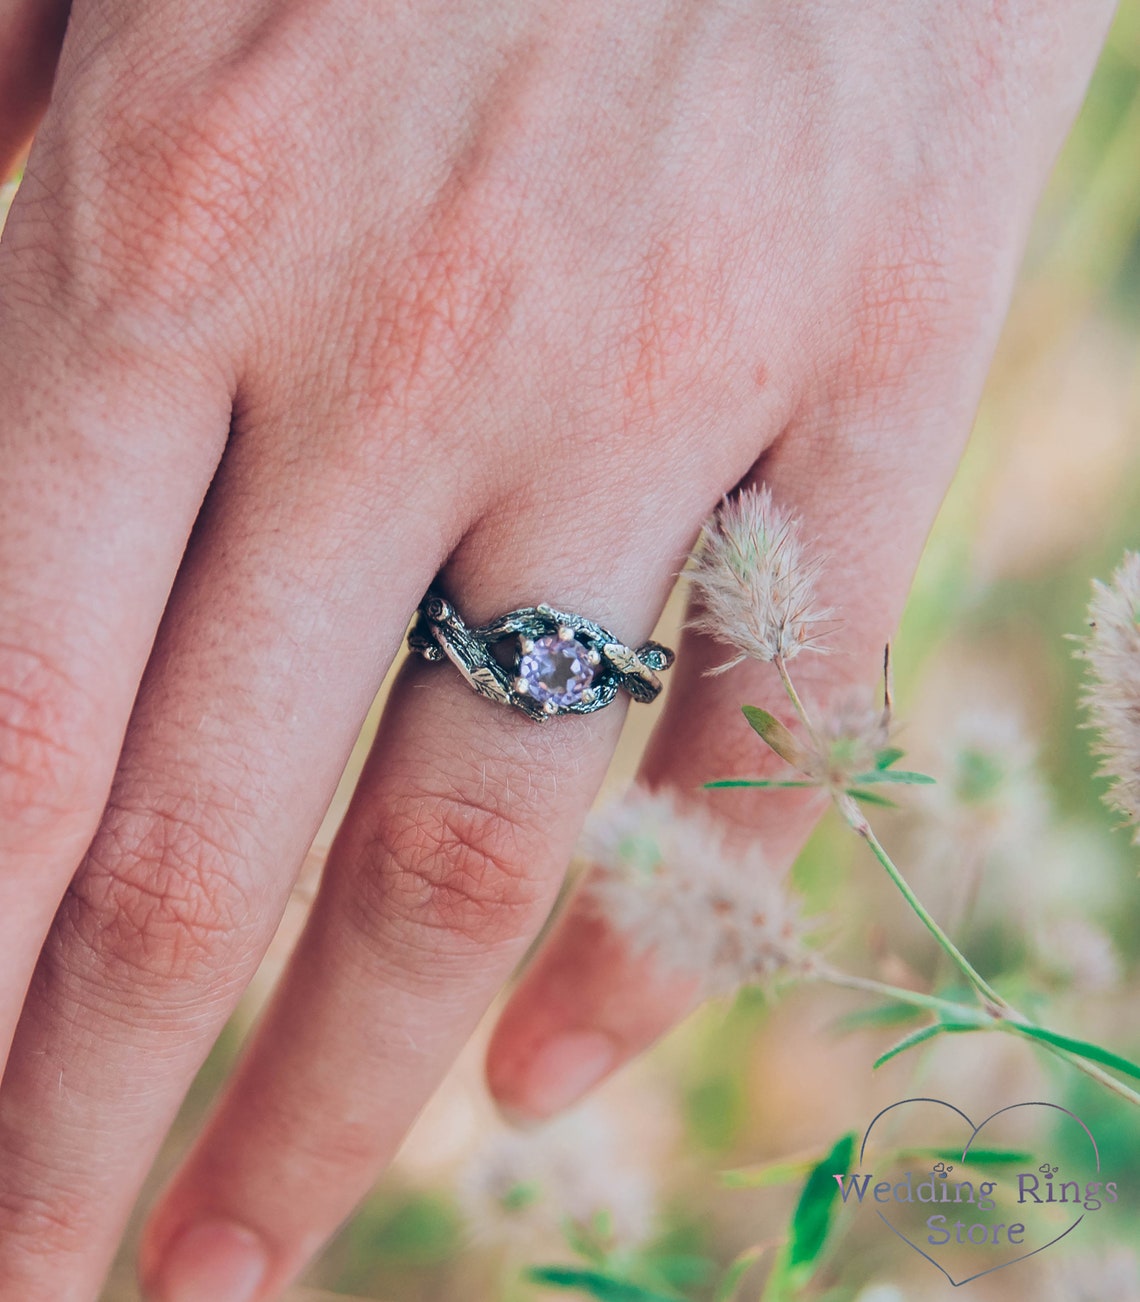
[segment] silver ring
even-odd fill
[[[673,664],[674,651],[652,641],[631,649],[597,623],[543,604],[513,611],[481,627],[468,627],[448,600],[436,589],[428,590],[408,637],[409,646],[429,661],[451,660],[472,688],[492,701],[515,706],[539,721],[559,715],[591,713],[611,703],[622,689],[635,700],[648,704],[659,695],[662,685],[656,674]]]

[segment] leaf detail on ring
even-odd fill
[[[634,699],[647,702],[654,700],[661,688],[661,684],[655,673],[643,662],[634,650],[616,641],[602,645],[601,653],[615,671],[622,676],[625,689]]]
[[[481,666],[466,670],[467,676],[472,686],[483,695],[501,703],[510,703],[511,699],[510,693],[503,685],[495,671],[488,666]]]
[[[659,689],[659,681],[651,669],[643,663],[635,651],[621,643],[614,642],[602,645],[602,654],[618,672],[641,680]]]

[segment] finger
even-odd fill
[[[372,753],[329,858],[314,910],[284,978],[230,1087],[147,1229],[142,1275],[161,1302],[187,1296],[229,1244],[256,1243],[266,1272],[260,1296],[275,1296],[366,1191],[549,911],[574,838],[620,729],[621,707],[541,724],[472,693],[450,666],[407,665],[390,700]],[[552,502],[490,541],[470,540],[444,577],[449,592],[466,594],[465,618],[476,621],[543,598],[583,612],[634,639],[648,634],[710,493],[700,482],[650,520],[635,521],[598,556],[581,556],[578,525],[560,533],[549,523],[576,517]],[[516,560],[532,549],[536,529],[543,539],[542,568],[519,574]]]
[[[884,646],[892,637],[921,548],[955,464],[968,414],[963,410],[959,422],[937,441],[918,432],[907,443],[888,437],[889,428],[851,429],[837,440],[825,427],[829,414],[813,426],[790,429],[760,462],[754,478],[770,486],[777,500],[800,517],[805,536],[825,562],[817,583],[819,604],[838,614],[826,658],[803,655],[794,662],[801,691],[824,707],[857,685],[869,690],[881,673]],[[587,891],[580,891],[520,981],[496,1026],[488,1054],[488,1080],[495,1098],[510,1111],[533,1117],[545,1117],[573,1099],[551,1097],[545,1083],[556,1066],[572,1074],[573,1044],[606,1042],[612,1068],[636,1055],[687,1014],[701,998],[701,973],[687,973],[637,948],[636,939],[619,933],[595,908]],[[784,766],[766,751],[740,713],[742,703],[758,704],[797,726],[776,671],[754,660],[718,676],[706,672],[727,660],[725,646],[689,631],[684,637],[669,700],[641,767],[640,781],[651,789],[674,790],[683,802],[713,811],[733,840],[762,847],[774,874],[789,867],[826,804],[813,791],[701,791],[702,784],[714,778],[766,775]]]
[[[70,0],[12,0],[0,10],[0,183],[10,175],[26,150],[33,133],[49,102],[52,82],[70,10]]]
[[[0,297],[0,466],[0,880],[0,1064],[5,1058],[29,976],[57,904],[94,830],[107,795],[130,708],[174,574],[226,437],[230,407],[228,387],[203,357],[183,344],[176,374],[160,346],[116,340],[108,324],[29,307]]]
[[[0,1094],[0,1276],[13,1297],[94,1297],[150,1164],[186,1090],[274,932],[302,857],[317,828],[362,720],[419,595],[439,564],[436,518],[455,513],[452,503],[415,496],[389,505],[371,489],[376,470],[348,462],[298,481],[267,452],[265,433],[246,429],[219,471],[210,501],[180,573],[136,706],[104,818],[60,909],[36,969]],[[387,528],[362,530],[356,522],[379,518]],[[345,573],[345,549],[353,550],[357,565]]]

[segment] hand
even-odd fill
[[[843,616],[837,654],[818,662],[817,693],[871,680],[971,420],[1037,192],[1081,95],[1109,15],[1105,3],[911,4],[657,2],[395,3],[80,0],[72,13],[55,90],[0,252],[0,1045],[13,1041],[0,1094],[0,1277],[4,1302],[94,1299],[140,1184],[187,1087],[263,953],[368,706],[422,594],[435,576],[470,621],[543,600],[597,619],[631,641],[648,635],[703,518],[735,483],[760,476],[831,558],[823,598]],[[207,1130],[155,1210],[143,1250],[144,1279],[161,1302],[274,1297],[364,1193],[543,921],[619,730],[620,708],[543,726],[473,695],[451,669],[411,662],[400,675],[296,954]],[[684,1012],[688,992],[635,969],[618,942],[572,912],[506,1012],[489,1064],[494,1093],[535,1116],[561,1107]],[[651,782],[686,787],[753,763],[754,742],[735,707],[779,694],[759,666],[702,678],[715,650],[688,636],[645,768]],[[717,807],[787,862],[809,830],[802,806],[716,797]]]

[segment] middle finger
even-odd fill
[[[231,1297],[275,1296],[359,1199],[383,1166],[547,915],[580,826],[619,733],[622,708],[537,723],[510,707],[475,696],[451,666],[410,662],[394,687],[373,751],[332,850],[313,914],[249,1051],[186,1166],[164,1198],[147,1233],[142,1266],[159,1302],[196,1298],[242,1253],[264,1277],[260,1291]],[[701,520],[725,485],[707,468],[693,473],[682,491],[621,531],[583,528],[575,514],[547,497],[504,527],[476,530],[443,577],[466,621],[479,622],[542,599],[603,622],[622,638],[648,635]],[[578,1071],[591,1046],[579,1046],[579,1061],[562,1064],[563,1073]],[[555,1073],[550,1090],[578,1087]]]

